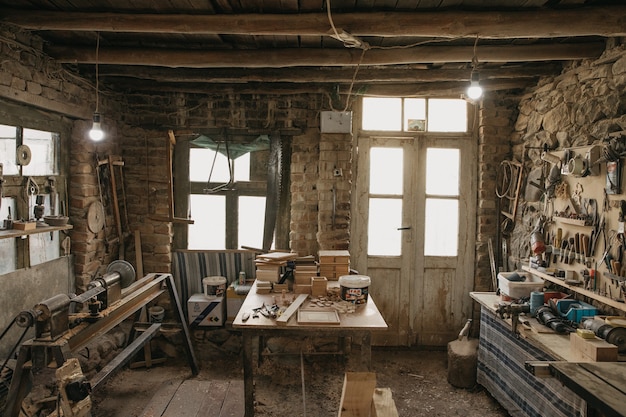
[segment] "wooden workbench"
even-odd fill
[[[268,318],[260,314],[256,319],[252,317],[253,310],[265,304],[269,305],[273,304],[273,296],[280,300],[281,294],[256,294],[256,280],[243,303],[233,323],[233,328],[241,330],[243,342],[245,417],[254,417],[254,392],[253,341],[261,337],[304,337],[308,336],[323,337],[350,337],[354,343],[360,345],[360,358],[357,367],[354,371],[366,371],[370,369],[371,361],[371,331],[386,330],[387,325],[370,294],[366,303],[357,307],[355,313],[339,313],[340,324],[298,324],[296,314],[284,325],[278,325],[274,319]],[[245,313],[250,313],[250,317],[244,322],[242,318]],[[333,282],[328,285],[339,285]]]
[[[478,380],[507,410],[512,416],[519,417],[561,416],[566,417],[574,416],[585,417],[592,410],[599,410],[606,416],[626,417],[626,362],[604,362],[578,363],[579,359],[570,349],[569,334],[562,335],[550,331],[531,317],[523,316],[515,334],[512,330],[511,322],[497,316],[495,311],[502,298],[492,292],[473,292],[469,295],[481,305],[481,332],[478,357]],[[548,364],[553,379],[533,375],[527,371],[527,364],[537,361]]]
[[[598,362],[586,363],[554,362],[549,364],[552,375],[566,386],[586,400],[590,407],[601,412],[604,417],[626,417],[626,363]]]

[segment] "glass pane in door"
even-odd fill
[[[385,256],[399,256],[401,253],[401,244],[402,232],[398,229],[402,224],[402,200],[398,198],[370,198],[369,203],[368,242],[368,255],[374,256],[378,255]]]
[[[403,188],[403,148],[377,148],[373,147],[370,152],[370,186],[369,193],[379,195],[401,195]]]
[[[428,148],[426,157],[427,161],[426,172],[426,191],[427,195],[448,196],[459,196],[459,184],[460,180],[459,176],[460,158],[460,154],[459,149],[435,148]]]
[[[425,217],[424,250],[425,256],[457,256],[458,246],[459,216],[458,212],[459,204],[458,200],[454,199],[446,199],[426,198]]]

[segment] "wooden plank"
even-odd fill
[[[372,400],[371,417],[398,417],[398,412],[394,401],[392,397],[392,393],[390,388],[376,388],[374,392]]]
[[[179,388],[165,411],[162,415],[164,417],[197,417],[206,396],[208,396],[210,391],[209,386],[210,382],[195,380],[185,380]]]
[[[220,417],[243,417],[245,409],[243,400],[244,396],[244,387],[243,380],[238,380],[234,381],[231,381],[226,392],[223,404],[221,410]]]
[[[137,274],[137,278],[142,278],[144,274],[143,267],[143,258],[141,242],[141,234],[140,230],[135,230],[135,250],[136,256]]]
[[[295,314],[304,301],[308,298],[308,294],[300,294],[294,301],[285,311],[281,316],[276,319],[276,323],[279,325],[286,325],[291,317]]]
[[[580,359],[584,361],[609,362],[613,362],[617,361],[618,351],[616,346],[607,342],[604,340],[597,337],[593,339],[585,339],[574,333],[570,333],[570,344],[572,351],[571,353],[580,355]]]
[[[376,374],[369,372],[347,372],[345,375],[338,417],[369,417],[372,403],[373,396],[376,384]]]
[[[205,391],[203,398],[199,401],[201,404],[198,413],[194,415],[197,417],[220,417],[223,403],[228,390],[229,382],[225,381],[200,381]]]
[[[164,412],[183,381],[181,380],[175,380],[173,381],[167,381],[162,384],[153,397],[148,405],[143,410],[139,417],[160,417]]]

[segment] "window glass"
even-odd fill
[[[433,132],[467,132],[467,102],[460,99],[429,99],[428,110],[428,131]]]
[[[58,134],[55,133],[25,128],[23,131],[23,144],[30,148],[31,156],[31,162],[27,165],[23,166],[22,173],[25,176],[48,175],[53,175],[58,173],[55,155],[56,155],[56,148],[58,140]]]
[[[404,131],[426,131],[426,99],[415,99],[407,98],[404,102],[405,107],[404,112]]]
[[[16,243],[17,239],[0,239],[0,251],[2,262],[0,262],[0,274],[11,272],[16,270]],[[4,197],[2,200],[2,204],[0,207],[0,225],[3,225],[3,221],[8,218],[9,212],[11,213],[11,217],[14,221],[16,217],[16,202],[15,198],[9,197]]]
[[[263,244],[263,238],[265,215],[265,197],[239,196],[238,225],[238,243],[240,247],[245,246],[257,248],[261,248]]]
[[[387,198],[383,199],[379,198],[371,198],[369,202],[368,241],[368,255],[397,256],[401,255],[401,245],[402,231],[397,229],[401,227],[402,215],[402,200],[397,198]]]
[[[16,154],[17,128],[14,126],[0,125],[0,161],[3,165],[3,175],[15,175],[19,174],[19,170],[16,164]]]
[[[228,159],[224,154],[217,152],[216,158],[216,151],[205,148],[190,148],[190,180],[193,182],[207,182],[210,175],[210,182],[215,183],[227,183],[230,179],[230,175]],[[234,170],[234,181],[249,181],[250,175],[250,153],[247,153],[230,162]]]
[[[426,192],[428,195],[451,196],[459,196],[459,179],[460,154],[459,149],[427,148],[427,157],[426,176]]]
[[[425,217],[424,256],[456,256],[458,248],[458,231],[459,227],[458,200],[448,199],[440,199],[426,198]]]
[[[224,249],[226,240],[225,235],[226,214],[225,201],[225,196],[219,195],[190,195],[190,208],[194,224],[189,225],[188,230],[188,249]]]
[[[402,128],[402,102],[401,98],[379,98],[365,97],[363,100],[363,123],[362,125],[364,130],[393,131],[400,131]]]
[[[403,188],[403,149],[399,148],[379,148],[373,147],[370,153],[370,194],[401,195]]]
[[[190,180],[193,182],[207,182],[210,176],[210,181],[214,183],[225,183],[229,181],[230,177],[228,161],[225,155],[216,152],[210,149],[202,148],[190,148]]]
[[[466,132],[468,123],[467,102],[460,99],[436,99],[389,97],[384,98],[376,97],[363,97],[362,102],[362,129],[375,131],[434,132]]]

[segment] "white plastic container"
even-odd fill
[[[204,290],[205,296],[209,298],[213,298],[225,296],[226,292],[226,285],[227,281],[225,277],[219,276],[209,276],[202,279]]]
[[[537,291],[542,291],[544,284],[544,280],[532,274],[516,271],[514,272],[500,272],[498,275],[498,285],[500,289],[500,292],[514,299],[517,299],[525,297],[530,297],[531,292]],[[516,274],[524,280],[521,281],[512,281],[508,279]]]
[[[338,281],[341,289],[340,295],[342,300],[351,302],[355,304],[363,304],[367,302],[369,289],[371,282],[370,276],[358,275],[344,275],[339,277]]]

